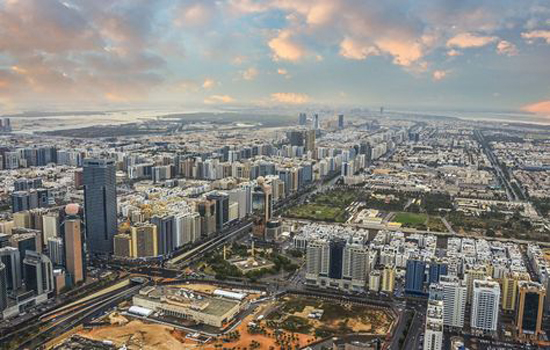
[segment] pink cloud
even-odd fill
[[[525,32],[521,34],[522,38],[523,38],[527,40],[531,43],[538,39],[540,39],[544,41],[548,44],[550,44],[550,30],[534,30],[536,31]]]
[[[226,104],[234,102],[235,100],[234,98],[228,95],[213,95],[204,99],[204,103],[207,104]]]
[[[471,33],[460,33],[447,41],[447,47],[468,48],[477,48],[485,46],[497,40],[498,38],[494,36],[482,36]]]
[[[550,116],[550,100],[545,100],[547,101],[542,101],[524,106],[522,109],[523,111],[536,114],[547,116]]]
[[[272,93],[271,96],[272,100],[279,103],[292,104],[304,104],[308,102],[309,100],[309,96],[305,94],[299,93]]]
[[[444,79],[448,74],[450,72],[443,70],[437,70],[432,73],[432,76],[435,81],[439,81]]]
[[[243,79],[250,81],[255,79],[258,76],[259,72],[255,67],[251,67],[241,73]]]
[[[340,55],[346,58],[356,60],[361,60],[365,59],[370,56],[376,55],[380,54],[377,48],[372,46],[363,44],[350,38],[345,38],[340,44]]]
[[[497,53],[502,55],[513,56],[518,55],[518,51],[517,47],[513,44],[505,40],[501,40],[497,45]]]
[[[283,30],[278,33],[278,35],[270,40],[268,44],[272,51],[275,60],[279,60],[298,61],[302,59],[306,54],[306,50],[299,44],[293,40],[292,35],[290,30]]]
[[[187,2],[182,5],[177,11],[174,20],[174,24],[181,27],[200,27],[204,26],[208,24],[213,20],[215,11],[214,4],[206,1],[201,1],[197,2]]]

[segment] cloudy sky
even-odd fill
[[[425,108],[527,111],[550,116],[550,0],[216,0],[0,0],[0,110],[43,108],[100,108],[116,106],[231,106],[322,105],[390,106],[402,108]]]

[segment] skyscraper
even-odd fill
[[[314,114],[312,124],[312,126],[314,130],[318,130],[320,129],[320,125],[319,116],[318,114]]]
[[[11,247],[0,248],[0,259],[2,263],[6,266],[6,270],[7,290],[16,290],[20,288],[22,284],[22,276],[21,263],[20,252],[17,248]]]
[[[544,299],[546,295],[546,289],[539,283],[527,281],[520,281],[518,285],[517,306],[515,323],[519,336],[537,339],[542,332],[542,326]]]
[[[48,238],[47,243],[48,251],[48,255],[53,264],[58,267],[60,266],[64,266],[64,255],[65,257],[63,239],[59,237]]]
[[[156,216],[151,218],[151,222],[156,226],[157,238],[158,255],[163,255],[171,253],[175,249],[176,239],[176,231],[174,225],[174,216],[170,215],[164,215],[162,216]]]
[[[338,115],[338,127],[339,129],[343,129],[344,127],[344,116],[345,115],[342,114]]]
[[[456,276],[441,276],[439,283],[430,284],[430,299],[434,299],[443,301],[444,311],[444,325],[449,327],[462,328],[464,324],[465,311],[467,298],[467,289],[463,282]]]
[[[299,113],[299,125],[303,126],[306,125],[307,121],[307,117],[306,113]]]
[[[346,241],[344,240],[335,239],[330,242],[329,247],[329,270],[328,277],[332,279],[341,279],[342,277],[343,258],[344,254],[344,249],[346,245]]]
[[[7,279],[7,270],[5,265],[1,262],[0,263],[0,313],[1,313],[6,309],[8,304]]]
[[[214,192],[207,195],[206,198],[209,200],[215,201],[216,213],[216,229],[219,233],[223,229],[223,225],[228,222],[229,216],[229,194],[222,192]]]
[[[302,130],[294,130],[287,132],[287,138],[289,141],[291,146],[304,146],[304,131]]]
[[[500,293],[500,286],[497,282],[490,280],[473,280],[473,296],[471,316],[471,327],[483,331],[494,332],[497,330],[499,309]]]
[[[420,257],[412,257],[407,260],[406,268],[405,281],[405,293],[410,294],[424,294],[424,283],[426,266],[426,262],[420,259]]]
[[[304,147],[306,152],[312,152],[313,157],[315,157],[315,144],[316,138],[315,131],[313,130],[307,130],[306,132],[305,130],[304,143]]]
[[[65,254],[65,264],[67,272],[72,280],[73,284],[77,284],[85,279],[85,258],[83,236],[81,230],[81,222],[78,216],[79,208],[77,204],[70,204],[65,207],[66,217],[63,224],[64,226]]]
[[[88,248],[91,254],[113,254],[113,236],[117,233],[116,184],[116,172],[114,160],[100,159],[84,159],[83,173],[85,208],[84,207],[85,215],[87,242]]]

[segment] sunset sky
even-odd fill
[[[118,106],[227,106],[322,105],[391,106],[402,108],[431,108],[527,111],[550,116],[550,1],[546,0],[315,0],[120,0],[0,0],[0,111],[39,108],[102,108]]]

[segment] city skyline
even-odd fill
[[[232,0],[228,1],[64,1],[0,0],[0,112],[40,109],[108,108],[170,106],[181,108],[255,107],[328,105],[363,106],[387,106],[395,108],[488,110],[529,112],[550,116],[550,69],[546,61],[550,55],[550,5],[541,1],[464,1],[459,4],[449,1],[417,1],[413,3],[333,0],[275,1]]]

